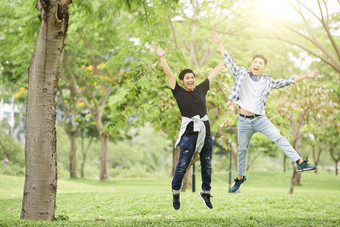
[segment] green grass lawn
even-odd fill
[[[68,216],[69,220],[63,220],[48,222],[20,220],[21,207],[24,181],[24,177],[17,177],[0,175],[0,226],[340,226],[340,177],[326,173],[316,174],[312,172],[302,173],[302,185],[296,186],[293,195],[288,194],[291,173],[267,172],[249,172],[248,179],[241,188],[241,194],[228,194],[227,174],[213,174],[212,193],[213,210],[207,209],[199,197],[200,185],[196,186],[196,192],[192,194],[191,189],[181,194],[181,208],[177,211],[172,208],[172,197],[170,188],[171,178],[113,178],[106,182],[101,182],[97,180],[83,179],[62,179],[58,181],[58,187],[56,217]],[[96,218],[106,219],[104,221],[96,221]],[[198,175],[197,183],[202,183]]]

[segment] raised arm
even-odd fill
[[[317,78],[320,73],[318,69],[314,69],[313,71],[308,70],[305,75],[297,76],[295,78],[295,82],[298,82],[307,78]]]
[[[165,54],[167,50],[167,47],[164,51],[158,44],[158,46],[154,46],[154,51],[159,57],[161,61],[161,65],[165,73],[168,78],[169,83],[170,87],[172,90],[175,89],[176,84],[176,80],[175,77],[172,72],[165,58]]]
[[[222,43],[222,32],[219,36],[216,32],[217,31],[212,31],[211,34],[210,38],[217,44],[219,48],[222,55],[224,55],[225,51],[226,51],[223,44]]]
[[[209,81],[209,82],[210,87],[212,83],[217,75],[221,72],[224,67],[225,63],[224,60],[221,60],[219,64],[210,72],[208,77]]]
[[[219,48],[225,63],[230,70],[233,76],[236,78],[238,73],[237,72],[241,70],[245,70],[246,72],[246,69],[242,67],[239,67],[232,59],[230,55],[226,49],[224,47],[221,40],[222,40],[222,34],[218,35],[215,31],[212,31],[211,35],[211,39],[217,44]]]

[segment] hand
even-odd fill
[[[167,47],[165,50],[161,50],[163,49],[158,45],[158,46],[155,45],[153,50],[160,58],[165,56],[165,54],[167,50]]]
[[[308,70],[305,75],[305,78],[314,78],[318,77],[318,76],[320,73],[318,69],[314,69],[313,71]]]
[[[222,33],[220,33],[220,35],[217,34],[215,30],[214,29],[211,33],[211,36],[210,37],[215,43],[219,45],[221,42],[222,37]]]

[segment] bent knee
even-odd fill
[[[238,147],[238,151],[239,153],[243,153],[248,151],[248,147]]]
[[[278,143],[282,141],[288,141],[284,136],[280,135],[273,140],[275,143]]]

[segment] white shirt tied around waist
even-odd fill
[[[186,130],[187,125],[191,122],[193,122],[193,130],[194,132],[198,132],[198,136],[196,144],[196,148],[195,151],[200,153],[203,147],[205,141],[206,133],[206,128],[204,122],[209,120],[207,115],[206,115],[202,118],[201,119],[199,115],[195,115],[194,117],[190,118],[186,117],[182,117],[182,121],[178,139],[177,140],[175,145],[175,149],[180,142],[183,135]]]

